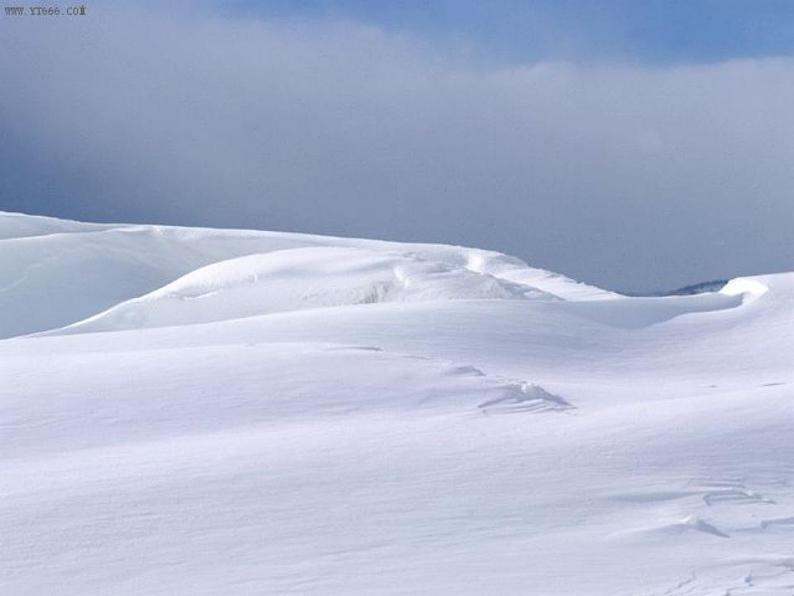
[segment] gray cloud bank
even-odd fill
[[[622,290],[650,290],[728,276],[794,268],[794,59],[761,59],[682,67],[647,67],[613,64],[540,63],[510,68],[474,60],[425,42],[350,23],[306,23],[162,16],[115,10],[77,20],[3,20],[0,31],[4,51],[0,64],[0,208],[81,218],[247,227],[465,244],[498,249],[582,280]]]

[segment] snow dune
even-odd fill
[[[613,294],[540,269],[531,268],[519,260],[496,252],[449,246],[398,243],[269,232],[183,228],[163,226],[107,225],[89,224],[0,212],[0,338],[43,331],[76,323],[129,300],[142,299],[121,309],[133,320],[133,311],[144,317],[161,310],[173,313],[169,300],[182,296],[186,299],[201,286],[213,287],[220,299],[227,276],[233,300],[241,300],[239,316],[380,298],[399,300],[470,298],[610,298]],[[224,314],[213,316],[211,307],[186,306],[174,322],[178,325],[196,315],[196,322],[234,316],[234,306],[224,300]],[[264,278],[258,289],[245,288],[247,277],[270,275],[280,277],[272,280],[279,288],[271,292]],[[339,260],[348,261],[355,250],[361,251],[350,271],[332,269]],[[273,255],[290,249],[307,249],[303,252]],[[165,312],[153,319],[167,324]],[[261,310],[250,302],[265,300]],[[391,278],[405,274],[405,283]],[[372,263],[365,263],[369,252]]]
[[[3,473],[0,477],[0,594],[276,594],[791,595],[794,580],[794,272],[736,279],[716,293],[632,299],[593,288],[493,252],[466,248],[248,231],[86,224],[6,213],[0,220],[0,418]]]
[[[103,331],[209,322],[299,309],[387,302],[404,302],[463,299],[556,299],[556,297],[540,290],[444,263],[404,254],[355,248],[327,247],[310,247],[283,250],[234,258],[202,267],[147,295],[124,302],[87,320],[68,327],[64,332]]]

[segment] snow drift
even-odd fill
[[[211,315],[212,308],[186,306],[179,315],[165,295],[179,295],[181,285],[211,285],[221,292],[225,277],[229,275],[230,292],[241,299],[240,316],[373,299],[380,300],[378,284],[389,291],[388,300],[503,297],[583,299],[610,298],[612,294],[543,270],[532,268],[519,260],[496,252],[449,246],[396,243],[284,233],[149,226],[88,224],[0,212],[0,338],[26,334],[65,326],[93,316],[118,304],[164,289],[123,309],[134,321],[133,311],[148,315],[151,309],[174,313],[176,324],[188,321],[194,312],[199,321],[235,316],[234,306],[225,302],[223,315]],[[269,293],[265,279],[254,292],[244,290],[245,276],[266,276],[271,269],[276,289]],[[346,272],[358,279],[347,278],[344,271],[334,272],[335,263],[350,258],[359,249],[359,270]],[[392,278],[403,273],[407,277],[400,291]],[[250,302],[259,298],[265,300],[260,311]],[[308,249],[302,253],[271,254],[293,249]],[[188,276],[173,288],[162,288],[183,276]],[[168,325],[165,313],[155,320]],[[363,271],[368,267],[381,269],[380,273]],[[367,251],[374,263],[364,264]],[[159,299],[161,309],[150,303]],[[287,276],[296,282],[291,289]]]
[[[387,302],[404,302],[461,299],[556,299],[552,295],[537,289],[459,267],[404,254],[353,248],[329,247],[312,247],[277,251],[234,258],[202,267],[147,295],[124,302],[87,320],[70,326],[63,332],[108,330],[190,324],[238,318],[299,309]]]

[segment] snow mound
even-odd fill
[[[719,292],[729,296],[741,296],[749,300],[754,300],[764,295],[769,291],[769,287],[759,278],[736,278],[729,281]]]
[[[89,319],[66,328],[62,332],[103,331],[194,324],[311,308],[390,302],[410,302],[457,299],[528,299],[557,300],[555,296],[530,287],[441,262],[393,252],[379,252],[357,248],[327,247],[309,247],[244,256],[212,264],[194,271],[147,295],[127,301]]]
[[[411,244],[288,233],[143,225],[93,224],[0,212],[0,338],[29,334],[63,327],[91,317],[122,303],[151,293],[203,267],[244,256],[278,253],[278,258],[289,258],[289,249],[356,249],[384,255],[383,270],[387,280],[396,265],[385,264],[398,253],[407,261],[402,270],[412,269],[410,262],[416,260],[434,263],[438,271],[419,277],[431,286],[420,292],[415,277],[410,278],[415,286],[401,293],[406,300],[429,299],[434,294],[443,299],[450,297],[514,297],[516,284],[532,292],[551,294],[565,300],[614,298],[614,294],[541,269],[532,268],[520,260],[497,252],[447,245]],[[315,264],[309,267],[317,276],[316,283],[340,277],[341,271],[325,273],[322,269],[327,265],[333,268],[333,259],[317,257]],[[329,288],[313,290],[328,297],[328,305],[339,303],[329,297],[337,290]],[[249,311],[230,308],[231,316],[245,316]],[[274,261],[265,266],[277,270],[278,264]],[[308,304],[298,303],[292,309],[306,308]],[[346,288],[340,292],[357,292],[358,288]],[[303,285],[308,292],[311,284],[307,279]],[[183,319],[192,320],[189,308]],[[276,311],[289,307],[283,303]]]

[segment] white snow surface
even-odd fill
[[[0,213],[0,515],[0,595],[404,594],[541,595],[794,595],[794,272],[731,280],[719,293],[634,299],[593,288],[488,250],[264,232],[81,223]]]

